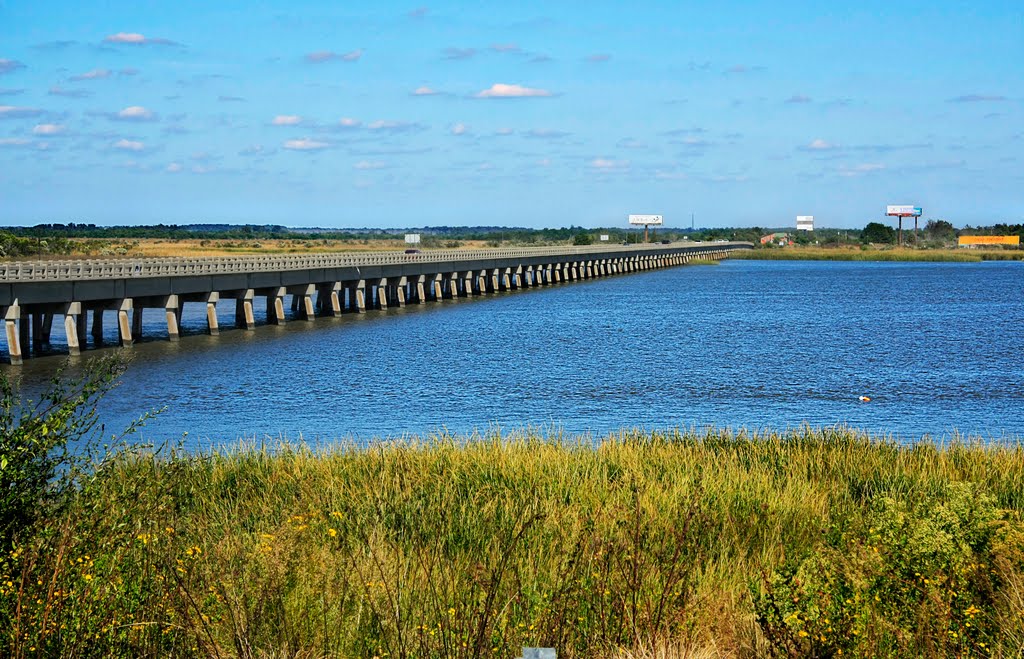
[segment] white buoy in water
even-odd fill
[[[870,402],[871,398],[867,396],[863,395],[859,396],[859,398],[860,402]]]

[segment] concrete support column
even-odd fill
[[[125,298],[119,302],[117,312],[120,342],[123,347],[131,347],[133,343],[132,329],[129,322],[129,312],[133,311],[133,300],[130,298]]]
[[[594,274],[593,269],[593,265],[592,261],[587,261],[585,267],[585,277],[588,279],[593,278]]]
[[[95,344],[101,344],[103,339],[103,308],[96,308],[93,312],[93,321],[91,333]]]
[[[415,286],[416,292],[416,302],[421,305],[426,303],[426,276],[420,275],[417,279]]]
[[[489,292],[488,281],[488,272],[485,270],[480,270],[476,279],[478,288],[481,295],[485,295]]]
[[[168,331],[168,336],[169,340],[174,341],[178,340],[180,335],[179,320],[179,316],[181,304],[177,295],[171,295],[166,298],[164,305]]]
[[[515,273],[513,275],[513,286],[515,289],[519,289],[523,287],[524,277],[523,270],[523,266],[517,266]]]
[[[561,264],[557,264],[553,269],[553,275],[554,283],[561,283],[562,279],[562,269]]]
[[[512,289],[512,283],[511,281],[512,275],[510,266],[509,268],[505,268],[502,278],[502,284],[504,290],[508,291]]]
[[[364,313],[366,308],[366,281],[361,279],[357,281],[352,290],[354,294],[355,311],[358,313]]]
[[[396,299],[398,307],[404,307],[406,304],[406,286],[408,285],[408,281],[407,277],[401,277],[398,282],[396,294]]]
[[[206,313],[209,335],[219,335],[219,321],[217,315],[216,305],[219,300],[219,292],[210,292],[206,299]]]
[[[500,274],[498,269],[496,268],[491,270],[491,288],[492,292],[496,292],[501,290],[501,286],[499,278]]]
[[[253,330],[255,327],[255,319],[253,307],[254,292],[253,289],[246,289],[236,301],[236,310],[235,319],[237,327],[247,330]]]
[[[16,303],[8,307],[4,311],[4,321],[6,333],[6,338],[9,356],[11,364],[15,365],[19,365],[23,363],[22,345],[19,326],[20,322],[21,314],[20,306]]]
[[[381,278],[374,287],[374,291],[376,296],[377,308],[384,310],[388,308],[389,301],[387,289],[388,285],[388,278]]]
[[[465,296],[472,297],[474,294],[473,275],[472,271],[468,271],[463,274],[462,284],[464,291]]]
[[[267,297],[267,315],[269,324],[284,324],[286,321],[283,299],[286,292],[286,288],[280,287],[271,290]]]
[[[434,275],[432,281],[432,285],[434,297],[434,301],[439,301],[443,299],[443,275],[439,273]]]
[[[64,327],[69,353],[71,355],[79,355],[81,351],[80,345],[82,337],[80,333],[81,324],[78,319],[82,316],[81,302],[73,302],[67,304],[64,311]]]

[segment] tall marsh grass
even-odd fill
[[[126,451],[86,481],[70,507],[18,540],[0,561],[0,643],[9,656],[422,657],[514,657],[521,646],[555,646],[562,657],[805,656],[1020,656],[1024,648],[1024,452],[1019,446],[969,444],[900,446],[841,428],[757,433],[715,431],[623,432],[597,442],[515,435],[327,448],[290,444],[241,446],[211,453]]]

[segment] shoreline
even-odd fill
[[[890,249],[828,248],[812,247],[784,247],[782,248],[757,248],[732,254],[730,258],[749,260],[822,260],[845,261],[912,262],[957,262],[976,263],[986,261],[1024,261],[1024,250],[989,250],[905,249],[894,248]]]

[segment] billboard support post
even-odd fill
[[[663,225],[663,215],[644,215],[630,214],[628,217],[628,221],[630,225],[644,225],[644,243],[648,243],[648,229],[650,225]]]
[[[915,247],[917,244],[917,231],[918,219],[922,214],[922,208],[911,205],[887,205],[886,216],[894,216],[898,218],[898,245],[903,246],[902,225],[902,219],[905,217],[914,217],[915,221],[914,234]]]

